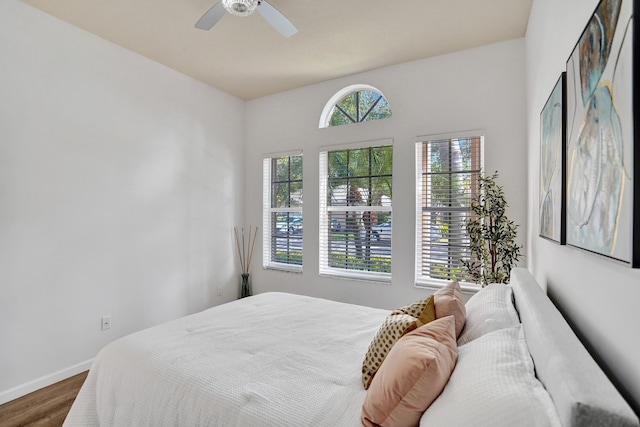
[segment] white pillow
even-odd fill
[[[448,383],[440,395],[421,417],[420,425],[424,427],[430,426],[447,427],[471,426],[478,427],[510,426],[527,427],[561,427],[560,421],[551,398],[534,374],[533,362],[528,352],[521,326],[497,330],[487,334],[459,348],[458,361]]]
[[[503,284],[490,284],[471,297],[466,304],[466,320],[465,327],[460,335],[458,339],[458,345],[461,346],[488,333],[499,329],[517,326],[520,324],[519,316],[513,304],[513,292],[511,286]]]

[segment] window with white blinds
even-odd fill
[[[477,133],[465,134],[466,135],[423,137],[416,145],[416,285],[434,285],[443,284],[453,279],[463,282],[471,282],[462,260],[471,260],[470,241],[465,226],[474,213],[470,209],[472,200],[479,193],[478,179],[481,175],[483,156],[483,136]]]
[[[320,257],[320,274],[372,280],[390,281],[391,273],[392,207],[392,173],[393,153],[391,141],[377,142],[324,151],[320,152]]]
[[[303,259],[303,183],[302,169],[303,165],[301,152],[293,152],[265,158],[263,162],[263,267],[295,271],[301,271]]]

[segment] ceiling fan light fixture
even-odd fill
[[[222,0],[223,5],[226,10],[231,14],[237,16],[247,16],[253,13],[259,4],[259,0]]]

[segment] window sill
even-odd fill
[[[269,270],[280,271],[290,273],[303,274],[303,267],[299,265],[293,265],[285,264],[273,263],[263,267],[264,270]]]
[[[449,280],[431,279],[417,279],[414,285],[416,288],[425,289],[436,291],[440,289],[452,281]],[[478,292],[482,288],[479,284],[464,282],[460,282],[460,287],[463,293],[471,296]]]
[[[364,272],[348,271],[337,269],[326,269],[320,272],[320,277],[324,277],[341,279],[361,281],[384,284],[391,284],[391,274],[387,273],[387,274],[370,273]]]

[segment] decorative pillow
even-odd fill
[[[521,326],[494,331],[458,348],[458,361],[446,387],[421,418],[420,424],[425,426],[452,427],[466,426],[483,427],[503,426],[538,427],[560,426],[560,421],[551,398],[534,374],[534,367],[525,342]]]
[[[434,296],[432,295],[424,299],[409,305],[393,311],[392,314],[407,314],[417,319],[416,326],[417,328],[436,319],[434,301]]]
[[[430,296],[414,303],[395,310],[391,314],[397,313],[400,314],[400,313],[409,315],[415,318],[418,318],[430,302],[431,304],[434,297]]]
[[[456,337],[459,336],[464,326],[466,317],[466,310],[463,295],[458,281],[456,280],[448,284],[434,293],[434,298],[436,319],[442,318],[451,315],[455,316],[456,330]]]
[[[362,365],[363,385],[365,389],[368,389],[372,379],[376,373],[386,356],[392,347],[402,336],[418,327],[435,320],[434,297],[431,296],[420,301],[392,312],[385,320],[370,344]]]
[[[403,336],[393,347],[372,382],[363,405],[361,421],[364,427],[391,426],[417,426],[422,413],[438,396],[445,386],[456,364],[457,352],[455,333],[455,320],[452,315],[429,323]]]
[[[499,329],[517,326],[521,323],[513,302],[513,291],[511,286],[502,284],[490,284],[473,295],[466,304],[466,321],[464,329],[458,339],[458,345],[461,346],[488,333]]]

